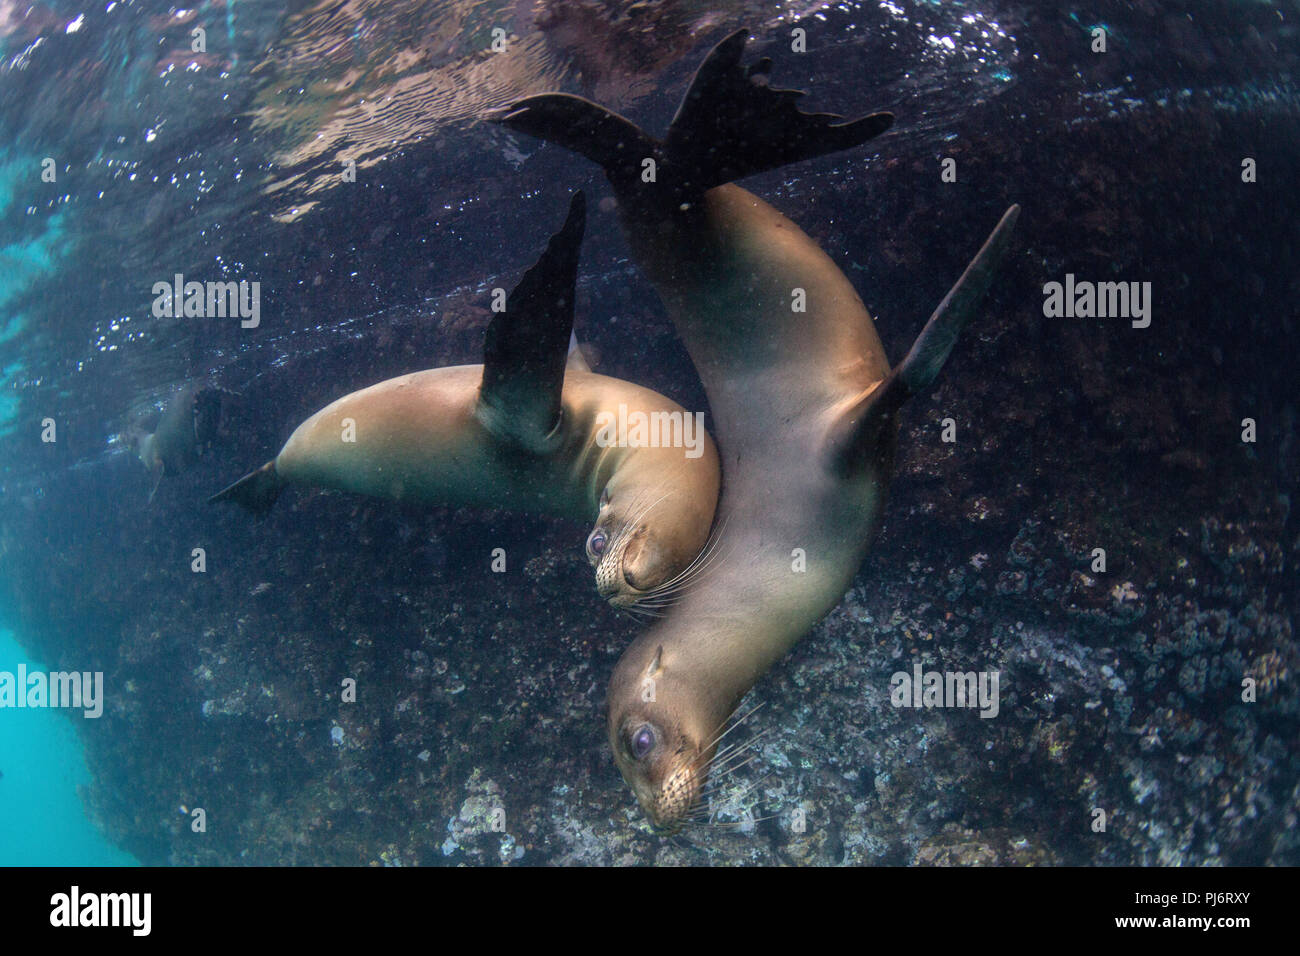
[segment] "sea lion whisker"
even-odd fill
[[[752,752],[744,751],[731,755],[732,762],[727,766],[716,771],[709,767],[709,779],[701,789],[701,793],[717,792],[724,787],[731,776],[760,758],[761,754],[756,750]]]
[[[673,493],[671,489],[662,494],[653,502],[643,508],[636,514],[634,518],[625,523],[624,527],[620,531],[618,537],[622,537],[634,532],[640,524],[650,512]]]
[[[680,579],[669,585],[663,585],[651,592],[661,596],[678,595],[697,586],[716,565],[719,560],[729,557],[729,552],[725,554],[718,552],[710,555],[708,561],[699,565],[687,576]]]
[[[720,829],[733,828],[743,824],[746,821],[722,822],[716,822],[705,819],[693,822],[689,825],[689,829],[695,834],[700,835],[702,831],[710,831],[715,832]]]
[[[707,772],[713,772],[721,768],[734,756],[754,748],[768,733],[767,729],[747,739],[734,741],[718,752],[704,765]]]
[[[735,829],[748,827],[777,818],[778,814],[753,815],[751,809],[737,806],[735,800],[729,800],[718,807],[700,806],[681,822],[684,829],[698,830],[705,829]],[[718,820],[718,816],[727,812],[746,815],[744,819],[731,821]]]
[[[673,600],[664,600],[672,596],[668,595],[662,595],[656,592],[646,592],[645,596],[635,603],[644,604],[649,606],[653,606],[673,603]]]
[[[700,799],[711,800],[728,795],[730,788],[736,783],[739,778],[733,778],[727,775],[715,782],[711,780],[712,786],[707,786],[700,791]],[[733,771],[739,770],[751,764],[758,758],[756,754],[733,767]]]
[[[779,818],[777,814],[768,814],[760,816],[752,816],[743,820],[733,821],[724,821],[710,820],[706,822],[694,824],[696,828],[706,827],[712,829],[737,829],[755,826],[760,823]]]
[[[765,705],[766,701],[761,701],[741,716],[732,718],[729,727],[726,719],[720,724],[718,729],[722,731],[715,736],[702,750],[706,751],[717,746],[726,736],[750,719],[759,709]]]
[[[720,821],[716,818],[721,814],[729,812],[741,813],[748,809],[738,805],[733,798],[716,806],[706,806],[701,804],[694,808],[686,819],[697,825],[704,823],[710,826],[726,826],[743,825],[746,821]],[[753,822],[772,818],[774,814],[753,818]]]
[[[725,809],[729,805],[737,804],[747,796],[755,791],[768,779],[773,776],[773,772],[769,771],[759,778],[747,785],[737,793],[730,795],[719,810]]]
[[[721,530],[725,528],[726,518],[720,527],[715,527],[700,552],[685,568],[659,585],[645,592],[645,596],[641,600],[678,594],[686,589],[705,569],[707,565],[712,564],[717,557]]]
[[[729,520],[729,516],[723,516],[722,520],[711,532],[699,554],[681,571],[661,585],[660,589],[666,588],[688,579],[698,570],[701,565],[712,559],[718,549],[722,534]]]
[[[681,601],[683,595],[675,595],[677,596],[656,597],[635,602],[637,606],[663,611],[671,608]]]
[[[662,584],[646,592],[634,602],[637,606],[658,608],[666,610],[678,603],[689,588],[694,587],[705,575],[722,555],[720,549],[715,542],[706,542],[705,549],[686,569]]]
[[[769,770],[756,780],[752,780],[738,791],[727,796],[727,801],[734,801],[739,799],[762,784],[774,771]],[[719,799],[723,795],[724,789],[721,785],[710,788],[706,787],[701,791],[701,799],[706,796],[710,801]]]
[[[666,614],[668,607],[659,605],[643,605],[638,602],[626,607],[631,613],[640,614],[648,618],[652,618],[656,619],[663,618]]]
[[[733,761],[749,751],[756,750],[758,746],[770,732],[766,729],[741,743],[735,743],[724,752],[718,755],[706,765],[706,771],[711,775],[717,774],[724,771],[729,772],[727,765],[729,761]]]
[[[713,565],[722,557],[721,546],[721,532],[725,527],[727,518],[722,523],[709,538],[700,554],[681,572],[649,593],[658,595],[678,592],[693,584]]]
[[[663,617],[663,615],[659,610],[652,606],[642,606],[639,601],[628,605],[620,605],[620,610],[626,611],[630,614],[646,620]]]
[[[720,555],[716,528],[701,551],[691,563],[679,573],[658,586],[647,591],[634,602],[637,606],[668,609],[677,603],[689,586],[693,586],[697,580]],[[725,527],[725,518],[721,527]]]
[[[750,748],[749,742],[731,746],[725,751],[703,765],[703,771],[711,776],[722,771],[732,759],[738,755],[746,753]]]
[[[731,742],[727,747],[715,752],[713,756],[706,760],[701,759],[707,749],[693,759],[689,766],[691,772],[701,774],[707,778],[700,790],[706,790],[720,780],[726,777],[736,769],[735,763],[750,755],[749,759],[753,759],[758,745],[767,735],[769,731],[765,730],[750,738]]]
[[[639,599],[633,602],[636,606],[665,610],[675,605],[680,599],[680,597],[670,597],[666,599],[657,598],[645,598]]]

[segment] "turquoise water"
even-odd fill
[[[0,710],[0,818],[0,865],[138,866],[136,859],[107,842],[85,815],[76,788],[91,781],[69,714],[50,709],[4,709]],[[15,672],[24,661],[29,671],[47,669],[26,655],[10,633],[0,629],[0,670]]]

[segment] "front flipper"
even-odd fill
[[[904,359],[884,380],[862,397],[834,428],[830,440],[831,466],[838,475],[849,475],[863,466],[878,443],[879,434],[906,400],[926,388],[934,381],[978,302],[986,292],[1007,249],[1020,206],[1014,205],[1009,208],[975,257],[932,315]]]
[[[565,225],[550,240],[544,253],[507,297],[504,311],[495,313],[485,334],[484,368],[477,413],[486,428],[502,439],[541,454],[551,449],[558,435],[561,413],[561,396],[573,324],[576,272],[585,224],[585,196],[581,191],[573,195]]]

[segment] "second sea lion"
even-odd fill
[[[212,498],[233,501],[252,511],[266,511],[286,484],[305,484],[395,499],[541,512],[595,523],[585,543],[601,595],[618,606],[650,605],[690,567],[708,538],[720,484],[718,453],[698,417],[653,390],[588,371],[571,344],[578,252],[585,224],[585,199],[576,193],[566,223],[491,320],[485,340],[484,364],[427,370],[384,381],[338,399],[300,424],[275,458]]]

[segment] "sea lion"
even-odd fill
[[[718,510],[717,560],[684,591],[665,617],[630,645],[614,669],[608,692],[608,737],[617,765],[653,824],[670,831],[699,818],[710,769],[733,765],[740,751],[717,742],[737,704],[761,676],[838,603],[853,579],[879,522],[892,470],[900,404],[933,381],[1005,251],[1018,208],[1013,206],[929,321],[901,365],[891,371],[872,320],[848,279],[827,255],[788,218],[729,180],[862,143],[890,128],[892,115],[880,112],[848,123],[831,114],[806,114],[794,107],[799,92],[768,87],[769,59],[745,69],[740,61],[747,34],[741,30],[721,42],[703,61],[662,144],[648,137],[629,121],[579,97],[552,93],[525,99],[492,117],[506,126],[568,147],[603,165],[617,197],[624,230],[641,267],[653,281],[703,380],[723,457],[723,488]],[[806,312],[791,311],[796,289],[806,298]]]
[[[577,261],[585,222],[585,198],[576,193],[565,224],[492,319],[485,338],[484,364],[433,369],[396,377],[342,397],[300,424],[274,459],[210,499],[231,500],[256,513],[269,509],[285,484],[305,484],[400,500],[532,511],[596,522],[585,543],[601,595],[617,606],[647,608],[689,568],[707,539],[717,501],[721,472],[714,444],[696,416],[655,391],[588,371],[579,351],[571,347]],[[668,429],[658,436],[636,433],[637,423]],[[634,425],[622,436],[618,424],[628,421]]]
[[[134,439],[137,456],[154,478],[150,497],[151,501],[163,476],[173,477],[181,474],[194,465],[220,435],[227,400],[237,396],[224,389],[200,384],[192,384],[182,387],[169,402],[153,432],[136,432]]]

